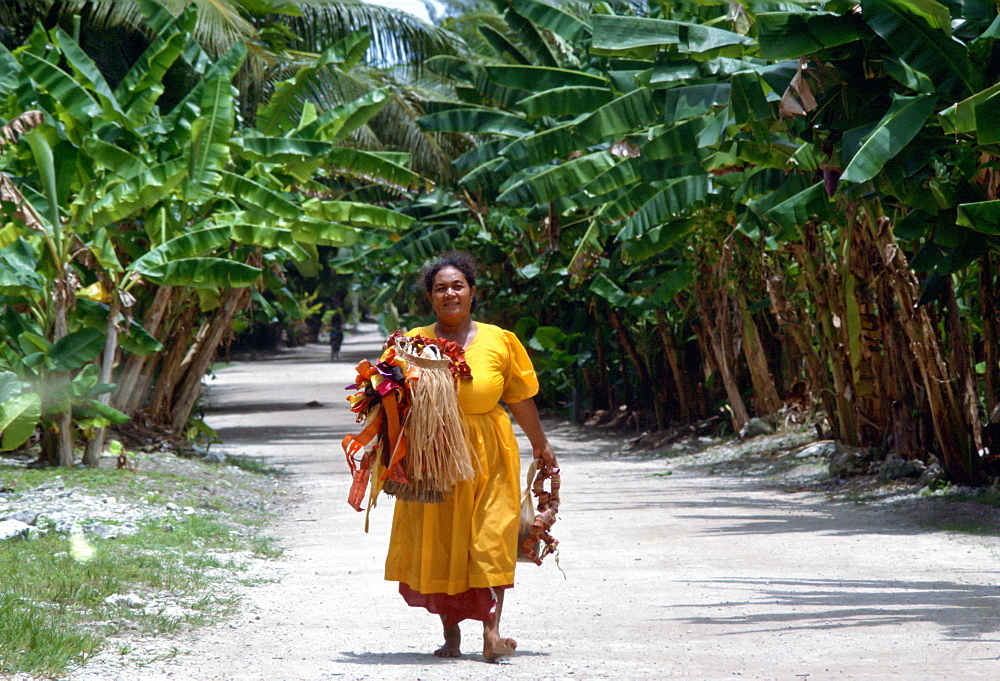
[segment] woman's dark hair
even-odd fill
[[[476,273],[479,268],[477,260],[470,254],[456,251],[444,254],[423,269],[422,275],[426,293],[432,292],[434,279],[438,272],[446,267],[453,267],[462,273],[470,287],[476,287]],[[477,305],[477,301],[474,293],[470,311],[475,312]]]

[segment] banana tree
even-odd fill
[[[0,93],[12,111],[33,100],[42,112],[37,155],[50,150],[50,174],[21,173],[20,191],[28,198],[14,215],[29,211],[47,195],[53,222],[59,225],[63,253],[72,253],[79,283],[66,289],[78,292],[96,354],[103,352],[101,386],[108,383],[122,337],[130,340],[116,404],[131,412],[150,398],[148,387],[136,383],[145,377],[154,390],[155,420],[182,431],[196,399],[201,380],[233,318],[250,297],[248,287],[259,284],[263,271],[279,273],[287,258],[305,262],[316,258],[316,246],[350,244],[358,229],[396,229],[408,225],[410,218],[376,206],[336,199],[338,179],[346,173],[368,174],[403,188],[424,180],[394,159],[371,154],[345,154],[337,142],[376,113],[386,98],[377,92],[319,116],[306,112],[299,120],[269,132],[236,128],[235,91],[229,83],[246,56],[240,45],[213,63],[189,36],[195,14],[190,11],[176,18],[153,8],[150,20],[161,32],[113,91],[73,39],[58,29],[49,34],[37,30],[29,45],[14,54],[2,50],[0,57],[9,68]],[[155,106],[161,76],[181,58],[201,76],[184,99],[166,113]],[[132,329],[131,318],[138,311],[158,337],[171,341],[161,346],[150,334]],[[334,46],[324,59],[342,59],[350,47]],[[25,220],[16,216],[7,228],[27,234]],[[85,460],[95,464],[101,431]],[[94,336],[94,317],[103,323],[102,333]],[[32,182],[33,176],[50,178],[47,184]]]
[[[722,249],[694,249],[710,257],[692,284],[735,305],[732,324],[718,328],[720,304],[704,305],[696,322],[706,362],[731,375],[729,401],[734,414],[744,380],[729,347],[741,347],[756,398],[768,391],[768,377],[755,371],[776,360],[760,354],[753,316],[781,325],[795,342],[799,366],[788,379],[806,378],[825,407],[833,433],[847,442],[924,458],[934,454],[956,480],[980,482],[989,463],[978,455],[980,418],[968,325],[963,324],[959,273],[994,247],[996,186],[991,147],[998,140],[990,106],[996,90],[981,78],[994,45],[996,12],[987,2],[952,6],[896,0],[871,0],[854,9],[806,5],[791,11],[758,12],[744,8],[725,17],[713,8],[654,3],[646,16],[576,15],[544,3],[521,0],[501,3],[510,32],[484,31],[484,41],[497,49],[493,63],[439,57],[430,66],[462,83],[463,100],[437,102],[422,122],[428,129],[490,133],[482,146],[457,161],[466,190],[519,209],[544,228],[539,250],[571,245],[570,280],[604,292],[606,301],[630,302],[624,282],[606,274],[613,260],[668,267],[677,247],[717,239]],[[748,283],[723,266],[727,252],[739,252],[758,279],[756,300],[741,300]],[[714,353],[709,349],[723,330],[728,337]],[[729,249],[734,239],[753,248]],[[907,346],[927,350],[916,359]]]

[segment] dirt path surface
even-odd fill
[[[437,617],[408,607],[381,575],[391,515],[391,499],[373,511],[370,534],[363,533],[363,517],[347,507],[348,474],[339,445],[344,434],[357,429],[343,401],[357,359],[373,355],[376,335],[348,337],[340,363],[330,363],[324,346],[304,347],[267,361],[239,364],[220,370],[210,384],[210,420],[232,453],[261,457],[290,471],[297,497],[273,529],[287,551],[273,571],[275,582],[248,589],[246,610],[239,618],[173,643],[181,654],[141,669],[138,678],[265,680],[377,679],[413,681],[615,679],[993,679],[1000,671],[1000,582],[997,533],[975,536],[922,529],[908,517],[907,504],[868,506],[831,502],[817,492],[784,492],[752,475],[721,474],[712,466],[684,466],[679,460],[620,455],[621,443],[567,426],[549,426],[563,470],[562,519],[555,526],[565,578],[553,563],[519,566],[516,587],[508,597],[501,630],[519,641],[518,655],[502,664],[487,664],[481,656],[481,626],[466,622],[463,660],[439,660],[429,655],[442,641]],[[994,515],[982,521],[997,526]]]

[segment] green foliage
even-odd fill
[[[345,38],[297,71],[260,110],[261,129],[244,125],[237,114],[241,108],[234,82],[249,54],[239,41],[211,59],[194,39],[197,11],[193,6],[174,14],[152,0],[134,3],[151,34],[147,46],[113,89],[87,52],[64,30],[35,28],[28,45],[12,53],[0,48],[5,67],[0,99],[0,121],[13,121],[0,147],[0,177],[24,203],[4,203],[0,218],[0,302],[18,315],[5,315],[0,368],[15,374],[25,389],[0,401],[4,448],[17,447],[31,435],[31,417],[47,422],[71,408],[81,429],[120,421],[127,416],[98,399],[114,388],[97,379],[99,357],[119,345],[131,352],[157,355],[168,350],[131,318],[131,309],[146,310],[160,285],[193,291],[184,299],[204,313],[220,305],[233,289],[251,286],[284,288],[278,277],[264,277],[261,262],[277,273],[289,256],[309,268],[318,260],[317,244],[341,246],[355,242],[360,232],[373,229],[397,231],[411,224],[407,216],[366,203],[310,198],[346,193],[369,183],[408,188],[425,180],[408,168],[406,156],[352,151],[341,145],[383,109],[390,96],[384,89],[371,90],[327,111],[318,111],[304,96],[321,72],[355,66],[370,44],[364,32]],[[163,97],[170,72],[187,72],[188,91]],[[80,306],[71,306],[74,294],[82,297]]]
[[[435,224],[435,215],[450,211],[449,201],[437,200],[430,214],[423,210],[398,243],[373,242],[386,265],[376,268],[374,306],[393,300],[402,311],[418,309],[397,269],[429,257],[430,246],[469,248],[485,261],[483,315],[517,328],[547,379],[559,387],[545,398],[564,402],[585,383],[592,407],[605,398],[655,406],[660,427],[665,404],[684,411],[667,393],[679,384],[719,404],[750,392],[740,356],[752,338],[740,338],[740,329],[751,323],[759,334],[807,327],[797,366],[781,366],[785,381],[809,380],[817,391],[851,392],[852,398],[824,409],[857,410],[866,419],[884,407],[873,392],[866,351],[861,328],[883,313],[888,325],[894,308],[874,293],[887,255],[853,250],[887,232],[908,241],[889,245],[888,255],[904,247],[915,270],[929,273],[920,305],[933,301],[951,273],[962,305],[974,305],[977,294],[964,270],[979,256],[996,250],[996,142],[1000,139],[993,60],[997,21],[993,7],[904,0],[867,0],[858,8],[841,4],[738,5],[652,3],[645,16],[623,4],[592,6],[590,12],[534,0],[497,3],[503,22],[481,20],[481,56],[451,56],[431,61],[433,71],[452,80],[461,101],[437,101],[420,122],[430,131],[480,135],[482,143],[455,161],[468,218],[457,233]],[[787,335],[770,339],[769,372],[786,360]],[[719,395],[718,362],[724,360],[739,386]],[[724,339],[713,347],[709,337],[717,314]],[[914,412],[932,411],[919,395],[908,395]],[[588,352],[600,365],[574,363]],[[854,439],[866,426],[844,425]],[[852,370],[842,377],[839,362]]]
[[[113,539],[58,533],[44,513],[39,517],[37,537],[23,541],[8,541],[0,553],[0,571],[17,577],[0,586],[0,673],[61,677],[102,650],[110,639],[122,633],[155,635],[210,622],[232,613],[237,601],[217,594],[226,574],[242,575],[246,563],[225,556],[250,551],[256,556],[273,557],[278,554],[259,530],[265,515],[256,509],[230,503],[257,490],[256,484],[244,474],[212,469],[213,485],[224,479],[238,491],[230,495],[198,498],[202,481],[190,474],[168,473],[144,463],[141,477],[121,470],[60,471],[5,468],[4,484],[20,493],[43,484],[58,484],[83,492],[151,508],[171,500],[196,508],[210,501],[213,510],[179,517],[164,516],[139,523],[139,533]],[[164,614],[154,607],[134,608],[105,602],[110,595],[135,593],[151,603],[164,602],[182,607],[182,614]],[[255,473],[274,474],[251,463],[243,469]]]

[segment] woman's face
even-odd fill
[[[465,276],[459,269],[451,266],[445,266],[438,271],[434,277],[431,290],[428,296],[438,320],[448,325],[455,325],[471,315],[472,298],[476,288],[469,286]]]

